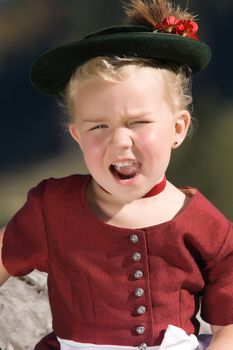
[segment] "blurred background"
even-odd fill
[[[86,172],[79,149],[70,139],[64,126],[65,117],[63,112],[52,98],[42,95],[33,89],[29,81],[29,71],[32,63],[38,55],[51,48],[72,40],[78,39],[90,32],[105,26],[115,25],[123,22],[123,13],[120,0],[0,0],[0,94],[1,98],[0,177],[0,225],[4,225],[24,202],[28,190],[44,178],[64,176],[75,172]],[[228,218],[233,219],[233,188],[232,184],[233,172],[232,152],[233,146],[233,31],[232,23],[233,9],[233,0],[191,0],[189,6],[192,11],[199,14],[200,29],[199,34],[203,41],[209,44],[213,51],[213,58],[209,67],[194,78],[193,90],[194,98],[194,109],[193,116],[198,120],[198,127],[192,137],[188,138],[180,149],[174,152],[168,174],[169,179],[178,186],[190,185],[199,188]],[[181,5],[186,6],[186,1],[180,0]]]

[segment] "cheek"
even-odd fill
[[[142,143],[142,144],[149,145],[155,143],[158,137],[158,131],[153,129],[147,128],[143,128],[140,132],[139,136]]]
[[[84,157],[87,162],[91,161],[96,160],[101,157],[102,157],[104,149],[104,147],[103,138],[101,137],[86,136],[82,141],[82,150]]]
[[[141,130],[140,135],[138,135],[140,139],[141,148],[152,155],[158,153],[169,152],[171,151],[172,139],[173,135],[172,130],[173,129],[160,127],[158,128],[145,129]]]

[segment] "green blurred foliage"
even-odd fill
[[[64,41],[77,39],[89,32],[102,26],[113,25],[119,22],[122,15],[122,11],[118,0],[49,0],[9,0],[4,2],[4,6],[0,1],[0,62],[6,59],[7,55],[12,52],[17,53],[22,52],[28,47],[36,47],[43,38],[49,38],[52,46],[60,44]]]
[[[169,174],[175,184],[182,187],[187,185],[196,187],[202,191],[228,218],[233,219],[233,208],[232,204],[233,192],[232,180],[233,174],[233,164],[232,160],[233,142],[233,104],[225,104],[222,103],[216,104],[213,99],[208,101],[200,107],[198,113],[200,117],[197,129],[191,137],[186,139],[183,146],[173,153],[169,170]]]

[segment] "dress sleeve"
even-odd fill
[[[202,301],[202,308],[201,317],[207,322],[213,325],[222,325],[233,324],[233,223],[229,223],[228,231],[224,238],[224,241],[218,254],[215,260],[208,263],[205,270],[206,276],[205,275],[206,284]]]
[[[11,220],[7,226],[4,234],[2,252],[2,261],[9,274],[13,276],[20,276],[28,274],[34,269],[47,272],[48,251],[47,246],[47,242],[43,217],[42,205],[42,201],[46,180],[45,180],[36,187],[29,191],[26,203],[24,205]]]

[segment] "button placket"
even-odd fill
[[[147,311],[146,306],[144,305],[140,305],[135,307],[135,312],[138,317],[142,317]],[[135,262],[140,262],[142,265],[142,254],[138,249],[131,255],[131,259]],[[144,274],[143,270],[139,268],[137,269],[133,272],[133,276],[135,280],[139,280],[143,279],[144,275]],[[145,293],[144,289],[141,287],[139,287],[134,290],[134,294],[135,298],[143,297]],[[143,335],[145,332],[145,326],[141,324],[135,326],[135,331],[137,335]],[[138,242],[139,243],[140,239],[139,235],[135,233],[135,234],[130,235],[130,241],[131,241],[133,245],[137,246]],[[138,349],[140,350],[144,350],[148,347],[146,343],[142,343],[138,345]]]

